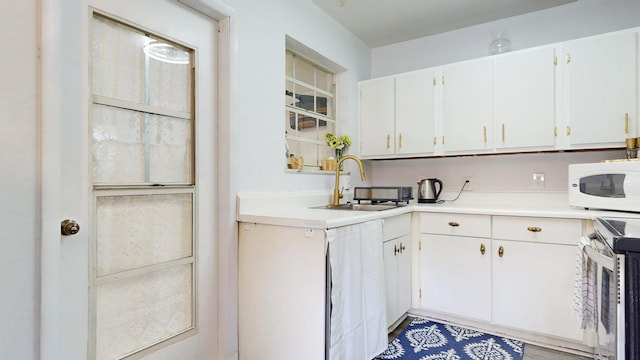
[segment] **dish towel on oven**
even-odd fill
[[[596,331],[598,322],[597,297],[597,263],[588,257],[584,249],[585,246],[590,246],[590,240],[586,237],[582,237],[578,245],[579,250],[576,259],[576,275],[574,285],[574,311],[580,323],[580,328]]]
[[[361,360],[370,360],[387,349],[386,309],[384,285],[384,271],[382,245],[382,219],[369,222],[327,230],[331,271],[331,280],[330,351],[330,359]]]

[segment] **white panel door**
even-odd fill
[[[493,150],[493,58],[485,58],[445,66],[443,70],[443,133],[442,144],[445,153],[478,152]]]
[[[498,324],[529,331],[581,341],[582,333],[573,312],[573,293],[575,277],[576,246],[512,241],[493,240],[493,321]],[[502,248],[502,257],[497,253]]]
[[[426,69],[421,71],[395,76],[395,114],[396,154],[428,154],[433,153],[435,144],[434,134],[435,128],[435,104],[436,74],[434,69]]]
[[[388,77],[372,80],[364,81],[359,84],[359,108],[361,152],[361,157],[385,155],[391,155],[395,153],[395,149],[394,100],[394,77]]]
[[[555,47],[545,47],[504,54],[495,58],[494,94],[495,108],[495,133],[494,142],[497,149],[543,148],[548,149],[553,149],[555,145],[555,69],[554,61]]]
[[[420,307],[428,310],[486,321],[491,321],[491,250],[490,239],[482,238],[429,234],[421,234],[420,274],[421,300]]]
[[[96,345],[90,338],[96,327],[96,315],[90,315],[97,298],[100,306],[112,307],[101,321],[121,322],[117,306],[127,302],[139,313],[157,313],[165,329],[195,326],[197,331],[185,338],[174,337],[152,351],[139,352],[133,356],[151,359],[216,359],[216,304],[215,232],[215,168],[211,158],[215,158],[215,132],[216,64],[217,22],[174,1],[53,0],[43,4],[42,74],[43,178],[43,202],[41,359],[74,359],[113,358],[104,351],[94,356]],[[155,72],[165,80],[157,80],[163,87],[150,89],[139,111],[149,113],[149,122],[162,125],[145,127],[148,148],[141,151],[166,159],[179,154],[174,150],[186,147],[173,141],[188,139],[194,144],[193,157],[181,166],[171,167],[152,161],[141,166],[146,173],[164,172],[164,178],[189,179],[176,181],[194,189],[167,196],[174,199],[168,207],[157,202],[154,197],[137,194],[140,199],[127,198],[127,189],[105,195],[96,185],[103,172],[96,172],[96,130],[94,120],[99,117],[112,125],[109,131],[99,133],[106,140],[120,139],[120,147],[103,149],[113,151],[113,164],[131,163],[134,170],[141,144],[127,138],[143,131],[136,116],[114,114],[136,101],[118,96],[103,97],[96,103],[91,84],[99,79],[126,84],[121,89],[134,86],[145,71],[118,62],[137,56],[124,47],[112,53],[103,69],[89,70],[97,48],[92,48],[91,35],[94,31],[93,10],[141,30],[140,34],[154,34],[194,50],[195,73],[195,86],[187,91],[193,98],[194,109],[175,108],[166,114],[153,113],[153,107],[173,108],[172,95],[186,93],[173,91],[190,84],[170,82],[174,78],[166,71]],[[166,237],[167,233],[151,224],[155,221],[166,227],[169,220],[178,226],[165,228],[176,235],[184,230],[195,238],[178,251],[138,242],[136,238],[124,238],[148,225],[150,231]],[[145,344],[156,339],[158,326],[133,328],[142,324],[132,320],[126,332],[109,334],[112,344]],[[93,239],[105,228],[109,221],[109,231],[115,241],[110,254],[119,258],[93,264],[90,259],[106,250]],[[184,263],[168,271],[173,275],[142,271],[152,258],[186,257]],[[122,282],[115,281],[103,288],[93,281],[93,275],[121,271],[113,265],[126,268]],[[74,235],[62,236],[60,221],[65,218],[74,219],[80,224],[80,231]],[[197,287],[196,298],[182,298],[184,285]],[[171,303],[180,311],[193,305],[193,322],[178,311],[171,311]],[[204,260],[194,263],[187,258],[196,247]],[[140,178],[148,194],[154,193],[152,179]],[[146,289],[137,287],[135,293],[129,291],[131,284],[142,281],[149,285]],[[105,69],[130,70],[131,78]],[[162,292],[163,302],[147,303],[153,297]],[[167,118],[185,119],[194,126],[183,126],[184,120],[173,121]],[[106,111],[103,102],[112,102],[112,110]],[[117,175],[106,182],[112,184],[119,183]],[[155,103],[157,99],[171,99],[163,104]],[[150,219],[140,214],[154,214]],[[122,38],[120,43],[131,42]],[[121,353],[117,358],[129,356]]]
[[[564,55],[563,61],[566,75],[564,83],[566,98],[570,145],[582,148],[588,147],[625,146],[625,138],[636,136],[635,124],[637,120],[637,89],[636,85],[637,73],[636,32],[628,31],[596,36],[563,43]]]

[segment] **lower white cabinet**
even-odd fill
[[[420,307],[434,311],[485,321],[491,321],[491,287],[490,228],[490,216],[481,215],[440,214],[421,214],[420,261]]]
[[[305,354],[305,359],[325,360],[325,334],[327,290],[326,253],[326,242],[325,231],[318,229],[309,229],[248,223],[239,223],[239,302],[238,306],[239,326],[239,360],[262,359],[299,359],[301,354]]]
[[[493,308],[493,322],[497,324],[543,334],[581,341],[583,336],[573,312],[574,283],[577,251],[577,243],[582,231],[582,221],[571,219],[550,219],[519,217],[493,216],[494,229],[492,274],[493,284],[492,304]]]
[[[411,307],[411,273],[412,269],[411,262],[411,238],[410,234],[411,226],[411,214],[405,214],[386,219],[383,228],[383,257],[385,276],[386,308],[387,315],[386,324],[389,327],[402,317]]]
[[[421,234],[421,241],[421,307],[435,311],[486,321],[491,321],[491,264],[489,252],[490,239],[484,238],[431,234]]]
[[[577,243],[582,233],[582,220],[570,219],[453,214],[425,214],[420,215],[420,309],[486,322],[491,324],[547,336],[558,337],[574,341],[582,341],[583,335],[573,312],[573,302]]]

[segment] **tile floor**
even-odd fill
[[[525,344],[523,360],[590,360],[593,358],[579,356],[574,354],[566,353],[541,347],[530,344]],[[402,332],[403,329],[409,325],[413,318],[408,317],[396,329],[389,334],[389,341],[390,341]]]

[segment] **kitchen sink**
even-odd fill
[[[399,204],[357,204],[347,203],[345,204],[341,204],[337,206],[332,205],[332,204],[321,206],[312,207],[312,208],[319,209],[344,210],[355,211],[378,211],[391,209],[401,207],[405,205]]]

